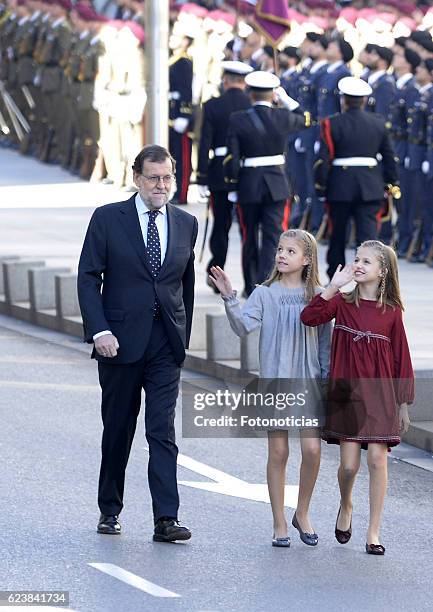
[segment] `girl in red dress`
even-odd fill
[[[401,433],[409,428],[407,405],[414,402],[414,379],[409,350],[402,319],[403,306],[400,294],[396,254],[391,248],[376,240],[370,240],[361,244],[357,251],[354,264],[337,269],[328,287],[311,301],[301,314],[301,322],[312,327],[336,319],[332,340],[328,413],[322,436],[327,442],[340,444],[340,463],[338,477],[341,499],[335,529],[335,536],[340,543],[345,544],[350,540],[352,529],[352,490],[360,464],[361,448],[368,449],[367,461],[370,475],[370,520],[367,534],[366,553],[383,556],[385,549],[380,543],[380,524],[387,484],[387,449],[401,442]],[[340,293],[340,289],[353,280],[357,283],[355,289],[348,293]]]

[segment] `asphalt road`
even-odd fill
[[[0,450],[2,459],[0,509],[0,590],[64,590],[70,593],[70,609],[82,612],[186,611],[190,612],[314,610],[432,610],[431,582],[433,561],[432,505],[433,473],[389,457],[389,492],[384,513],[382,536],[387,550],[384,558],[365,555],[364,546],[368,515],[368,482],[365,455],[355,489],[352,540],[343,547],[335,541],[333,533],[339,498],[336,480],[338,449],[323,445],[322,465],[312,504],[312,520],[320,539],[317,549],[305,546],[291,527],[292,549],[271,548],[272,524],[270,504],[243,498],[243,486],[219,487],[228,494],[180,484],[181,505],[180,520],[191,528],[194,537],[186,543],[162,544],[152,542],[151,506],[147,483],[147,455],[141,414],[127,472],[125,507],[121,515],[123,533],[119,538],[96,534],[98,511],[96,501],[101,429],[99,409],[100,399],[95,362],[90,361],[87,348],[71,338],[0,318]],[[181,399],[177,413],[178,444],[182,455],[178,478],[211,488],[212,480],[202,474],[230,482],[228,475],[256,485],[265,484],[266,441],[262,439],[181,439]],[[286,483],[297,485],[299,464],[299,444],[291,439],[291,453]],[[194,378],[200,386],[200,377],[185,371],[184,378]],[[293,510],[287,507],[287,517],[290,522]]]

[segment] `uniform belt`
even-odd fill
[[[218,157],[222,157],[226,156],[228,151],[227,147],[223,146],[221,147],[216,147],[214,150],[214,156]]]
[[[178,91],[171,91],[173,92],[169,92],[168,97],[169,100],[179,100],[180,98],[180,92]]]
[[[279,165],[285,165],[285,157],[282,153],[278,155],[247,158],[243,159],[243,167],[259,167]]]
[[[377,159],[370,157],[349,157],[347,158],[337,158],[332,161],[333,166],[356,166],[360,167],[365,166],[363,167],[377,166]]]

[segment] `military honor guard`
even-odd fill
[[[249,97],[245,94],[245,76],[254,70],[248,65],[238,61],[222,61],[223,75],[222,79],[223,93],[220,97],[212,98],[203,105],[203,116],[198,155],[197,181],[199,193],[202,198],[207,198],[210,191],[209,200],[213,216],[213,225],[210,241],[211,258],[207,266],[207,277],[212,266],[218,266],[224,269],[228,246],[228,236],[232,221],[233,203],[228,200],[228,195],[230,188],[224,179],[223,161],[227,154],[227,131],[231,114],[236,111],[241,111],[250,108],[251,104]]]
[[[358,245],[365,240],[377,238],[378,228],[378,216],[382,206],[386,185],[390,190],[397,184],[397,167],[384,119],[380,114],[366,112],[364,108],[366,100],[372,93],[372,87],[361,79],[353,77],[345,77],[337,84],[343,96],[343,112],[321,121],[321,136],[319,156],[315,166],[315,185],[319,196],[327,199],[330,215],[331,233],[327,257],[328,275],[331,279],[339,264],[345,265],[345,248],[349,218],[354,217],[356,229],[356,241]],[[378,153],[382,161],[378,163]]]
[[[366,110],[380,114],[386,118],[389,111],[389,107],[395,96],[396,87],[394,78],[388,72],[393,60],[393,53],[391,49],[377,45],[372,45],[372,47],[367,64],[370,70],[368,77],[368,84],[372,87],[372,92],[369,96],[367,102]]]
[[[300,130],[310,125],[311,121],[310,115],[301,111],[298,103],[288,96],[281,86],[277,76],[268,72],[256,71],[245,76],[245,81],[250,89],[252,108],[234,113],[230,116],[227,139],[227,155],[224,162],[226,180],[231,190],[228,197],[232,201],[237,201],[242,234],[242,265],[246,295],[250,295],[256,284],[265,281],[274,263],[275,250],[282,230],[287,229],[289,212],[287,199],[290,191],[285,169],[285,151],[289,133]],[[271,103],[277,98],[284,108],[275,108]],[[261,239],[259,247],[259,231],[261,231]]]
[[[169,63],[169,149],[176,162],[176,176],[177,190],[172,203],[177,204],[187,204],[187,198],[191,172],[192,130],[192,99],[193,63],[188,53],[188,49],[194,40],[190,37],[185,36],[180,47],[172,56]]]

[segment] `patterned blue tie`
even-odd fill
[[[151,267],[151,271],[154,278],[158,276],[161,266],[161,250],[159,234],[155,221],[159,211],[149,211],[148,213],[149,217],[147,233],[147,251]],[[156,296],[153,308],[154,314],[154,318],[158,318],[160,313],[160,305]]]

